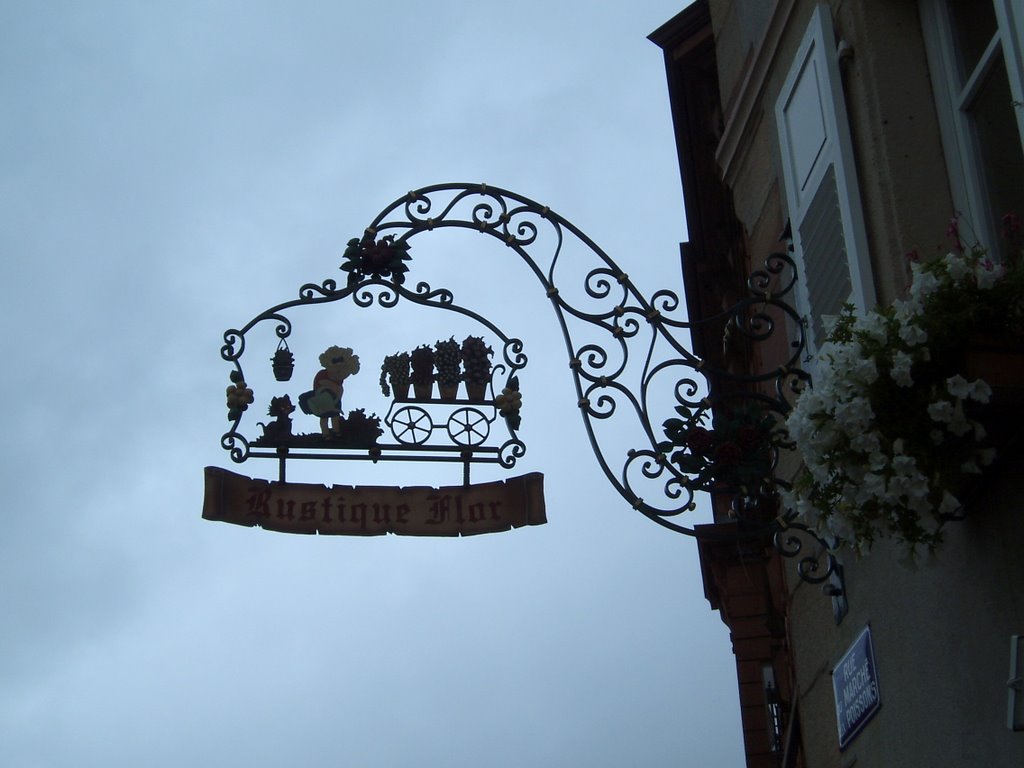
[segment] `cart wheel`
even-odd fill
[[[429,415],[425,410],[416,406],[407,406],[398,410],[395,414],[391,424],[392,433],[399,442],[405,444],[420,444],[426,441],[433,429],[433,425]]]
[[[486,439],[489,433],[489,422],[483,413],[473,408],[461,408],[453,412],[447,423],[447,431],[452,440],[458,445],[471,446],[480,444]]]

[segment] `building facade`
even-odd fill
[[[807,368],[812,376],[830,317],[850,302],[861,312],[904,296],[910,283],[907,252],[938,253],[951,218],[957,214],[963,231],[1001,258],[1000,225],[1005,212],[1024,213],[1024,5],[1013,0],[698,0],[650,36],[664,50],[690,240],[681,249],[690,320],[709,317],[736,302],[748,276],[771,253],[788,248],[801,274],[795,301],[808,338]],[[1024,634],[1024,455],[1018,435],[1024,410],[1002,414],[1007,434],[999,459],[965,501],[966,520],[948,525],[936,557],[914,566],[898,543],[879,542],[863,557],[841,546],[842,581],[818,586],[796,578],[793,561],[781,557],[770,543],[700,543],[705,594],[730,628],[735,653],[748,766],[1024,766],[1024,707],[1011,654],[1015,636]],[[726,360],[718,339],[694,336],[695,351],[722,369],[764,370],[771,356],[738,353]],[[715,498],[715,528],[731,527],[728,498]],[[868,685],[871,693],[852,697],[846,673]]]

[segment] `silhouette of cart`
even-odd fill
[[[465,448],[471,448],[482,445],[489,436],[492,423],[496,420],[497,412],[493,400],[441,400],[395,399],[383,421],[398,444],[406,446],[427,446],[429,442],[436,444],[436,436],[444,434],[453,445]]]

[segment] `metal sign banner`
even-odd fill
[[[870,627],[865,627],[834,669],[832,674],[840,749],[844,749],[878,711],[881,704],[877,673]]]
[[[368,536],[388,534],[423,536],[463,536],[504,531],[528,525],[546,524],[542,473],[531,473],[501,481],[471,485],[435,488],[427,487],[328,486],[302,483],[283,483],[251,478],[216,467],[206,467],[203,518],[285,533]]]

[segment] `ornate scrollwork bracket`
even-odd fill
[[[458,312],[482,323],[504,344],[500,357],[510,382],[526,362],[521,341],[506,335],[487,319],[456,305],[450,292],[418,283],[413,291],[405,287],[411,273],[415,236],[443,228],[469,229],[496,239],[517,254],[536,277],[553,307],[565,344],[581,417],[597,461],[609,482],[632,508],[668,529],[691,536],[709,535],[681,521],[695,506],[695,494],[702,491],[736,497],[733,510],[740,521],[788,486],[778,467],[789,445],[783,423],[793,400],[810,381],[799,365],[805,344],[801,318],[787,302],[798,276],[788,253],[773,254],[748,280],[748,295],[731,308],[693,323],[683,316],[678,295],[665,288],[645,297],[618,264],[572,223],[548,208],[520,195],[488,185],[455,183],[429,186],[408,193],[385,208],[345,252],[346,285],[340,288],[333,280],[302,286],[298,299],[271,308],[240,329],[226,331],[221,355],[238,368],[247,332],[258,322],[271,321],[281,341],[292,333],[286,313],[291,307],[350,298],[359,306],[395,306],[400,299]],[[782,555],[800,558],[797,571],[806,582],[827,584],[841,572],[831,547],[787,511],[767,517],[752,514],[742,527],[743,535],[773,541]],[[430,418],[423,407],[407,404],[389,418],[398,426],[398,448],[416,448]],[[680,337],[685,333],[721,339],[723,353],[715,364],[694,354]],[[236,461],[259,454],[238,431],[237,420],[221,441]],[[509,440],[497,449],[495,461],[510,467],[526,448],[512,427]],[[472,436],[484,417],[468,408],[454,428]],[[776,359],[773,365],[734,365],[737,350],[757,360]],[[809,555],[803,542],[811,540],[821,555]],[[622,423],[635,443],[624,447]],[[469,452],[480,459],[483,449],[473,444]]]

